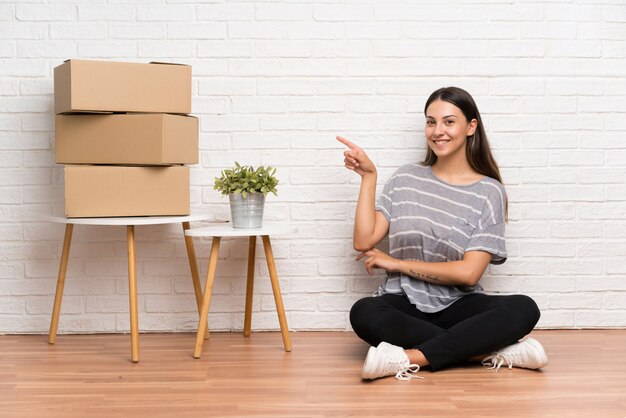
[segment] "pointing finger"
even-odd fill
[[[340,136],[337,136],[336,139],[340,142],[347,146],[349,148],[354,151],[356,151],[360,150],[360,148],[348,140]]]

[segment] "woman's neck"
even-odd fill
[[[432,169],[435,174],[442,179],[452,184],[464,184],[471,183],[478,180],[484,176],[472,169],[465,155],[460,155],[458,156],[451,156],[447,158],[438,158],[436,162],[432,165]]]

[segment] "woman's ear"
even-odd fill
[[[467,135],[465,136],[472,136],[475,132],[477,128],[478,123],[477,119],[473,119],[469,122],[467,130]]]

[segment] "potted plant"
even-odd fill
[[[262,224],[265,196],[270,192],[277,196],[277,191],[276,187],[279,181],[275,176],[276,169],[270,166],[265,167],[261,166],[255,169],[251,166],[243,166],[235,161],[235,168],[221,171],[221,176],[215,178],[214,189],[229,197],[233,228],[260,228]]]

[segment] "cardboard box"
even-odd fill
[[[187,114],[191,112],[191,67],[187,65],[159,63],[151,63],[147,64],[80,60],[68,60],[54,69],[55,114],[71,112],[147,112]]]
[[[63,164],[108,164],[131,165],[153,165],[198,164],[198,119],[194,117],[168,114],[115,114],[113,115],[57,115],[55,119],[56,143],[56,162]]]
[[[190,197],[189,168],[182,166],[156,167],[95,166],[68,165],[65,169],[65,213],[67,217],[101,217],[134,216],[184,215],[190,214]]]

